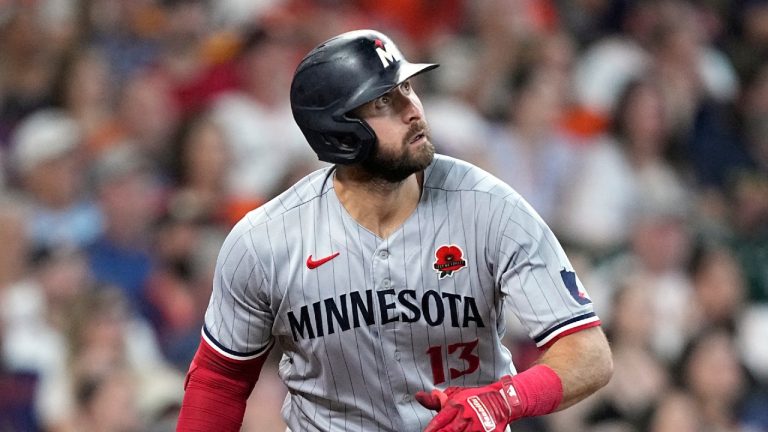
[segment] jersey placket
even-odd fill
[[[392,271],[392,262],[402,262],[402,257],[398,260],[389,246],[389,241],[382,241],[373,252],[372,272],[375,289],[377,294],[380,320],[377,324],[378,336],[382,357],[383,368],[386,372],[386,376],[394,394],[398,395],[395,401],[401,418],[408,418],[414,414],[411,405],[413,398],[412,394],[416,390],[408,388],[406,372],[402,363],[405,356],[400,350],[408,336],[402,332],[403,325],[400,321],[402,309],[397,302],[398,293],[404,286],[404,280],[398,271]]]

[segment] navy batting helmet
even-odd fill
[[[438,64],[415,64],[407,62],[392,41],[384,34],[371,30],[358,30],[339,35],[317,46],[304,57],[294,75],[291,87],[290,98],[293,115],[296,122],[320,160],[340,164],[349,164],[362,161],[367,157],[377,140],[374,131],[362,120],[348,116],[350,111],[381,96],[408,79],[420,73],[436,68]]]

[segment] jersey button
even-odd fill
[[[411,395],[407,394],[406,394],[402,397],[402,401],[405,402],[410,402],[412,398]]]
[[[389,288],[391,286],[391,282],[390,279],[384,279],[382,282],[382,286],[385,288]]]
[[[379,253],[380,258],[384,260],[385,260],[388,258],[389,254],[390,253],[386,250],[381,250]]]
[[[400,361],[401,355],[399,351],[395,351],[393,355],[393,356],[396,361]]]

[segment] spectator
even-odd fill
[[[34,410],[34,395],[37,390],[37,377],[34,373],[27,371],[18,371],[10,370],[6,367],[4,359],[0,358],[0,430],[19,431],[33,431],[39,429]],[[0,349],[3,349],[3,334],[2,322],[0,322]]]
[[[746,79],[754,74],[762,66],[762,62],[768,57],[768,13],[768,3],[761,0],[744,0],[734,3],[732,15],[734,20],[731,24],[732,32],[727,45],[727,49],[741,78]]]
[[[118,99],[117,116],[117,121],[122,134],[120,139],[107,143],[106,147],[113,145],[119,145],[123,142],[130,141],[149,165],[156,165],[155,170],[168,159],[168,142],[171,138],[178,120],[178,113],[173,103],[171,84],[164,76],[153,71],[145,70],[130,77],[122,88]]]
[[[119,136],[119,132],[116,126],[114,109],[116,93],[109,83],[111,77],[109,65],[103,52],[97,48],[87,47],[82,49],[72,51],[64,58],[54,85],[53,97],[55,106],[67,111],[78,124],[82,132],[84,155],[85,159],[90,163],[107,144]]]
[[[303,135],[293,121],[287,97],[292,70],[295,65],[296,48],[290,41],[281,39],[264,29],[255,29],[250,34],[238,59],[238,72],[241,85],[239,90],[223,94],[214,101],[212,107],[212,117],[221,127],[226,140],[232,145],[233,164],[229,168],[228,189],[230,194],[240,199],[265,201],[275,193],[292,171],[307,172],[312,169],[306,165],[317,158],[305,147]]]
[[[109,370],[100,374],[81,378],[76,384],[77,417],[76,424],[77,430],[83,432],[138,432],[142,430],[137,404],[137,389],[132,376],[128,372],[117,370]]]
[[[145,321],[131,316],[128,303],[120,290],[109,286],[100,286],[83,293],[71,307],[66,326],[68,352],[60,357],[58,372],[52,379],[53,385],[46,390],[49,398],[55,398],[61,421],[54,426],[63,431],[98,430],[133,431],[150,425],[166,410],[180,405],[179,392],[175,387],[184,385],[181,373],[168,367],[159,352],[154,333]],[[121,407],[118,411],[106,407]],[[130,379],[131,385],[126,385],[126,378]],[[96,429],[84,429],[91,426]]]
[[[85,258],[78,250],[60,250],[40,251],[28,276],[6,288],[2,300],[2,319],[5,323],[3,336],[5,364],[13,370],[32,374],[39,381],[35,395],[35,419],[43,428],[67,427],[71,424],[66,412],[66,400],[61,399],[55,390],[59,376],[65,372],[61,360],[66,357],[67,345],[65,334],[69,311],[76,299],[90,285]]]
[[[751,393],[749,378],[736,352],[731,335],[726,329],[716,327],[707,329],[696,336],[686,347],[681,357],[675,376],[680,379],[680,385],[690,393],[703,431],[736,431],[747,430],[751,426],[757,427],[757,430],[766,430],[767,424],[748,425],[748,419],[743,416],[742,406],[755,396]]]
[[[510,102],[511,107],[509,117],[506,121],[494,127],[488,137],[486,153],[487,157],[486,169],[515,188],[539,213],[544,220],[553,225],[557,210],[564,197],[565,186],[578,174],[574,171],[576,159],[575,148],[560,126],[566,104],[569,84],[560,73],[552,69],[535,68],[523,73],[515,96]]]
[[[26,201],[17,196],[0,194],[0,242],[3,246],[0,250],[0,296],[7,286],[26,277],[29,267],[28,262],[31,247],[26,228],[26,223],[30,210],[27,205]]]
[[[261,204],[259,200],[250,200],[245,197],[238,198],[231,193],[228,187],[228,167],[233,159],[231,146],[218,123],[207,114],[203,114],[189,118],[180,125],[173,143],[171,165],[168,171],[174,184],[167,205],[170,213],[194,219],[202,223],[216,224],[226,227],[231,226],[247,212]]]
[[[164,19],[162,10],[155,0],[143,0],[141,1],[99,1],[84,5],[81,10],[83,31],[82,39],[103,52],[107,59],[113,83],[121,87],[125,86],[127,81],[156,62],[160,51],[159,40],[162,36]]]
[[[743,120],[745,146],[751,157],[758,172],[768,173],[768,129],[768,59],[758,68],[756,72],[747,83],[747,88],[743,96],[743,102],[740,113]]]
[[[623,246],[628,239],[632,214],[637,212],[637,206],[649,201],[660,201],[661,206],[676,205],[686,206],[684,186],[674,168],[665,157],[669,142],[668,129],[663,116],[663,103],[659,87],[647,80],[632,81],[623,92],[613,117],[611,133],[601,138],[592,146],[585,151],[580,165],[576,168],[578,173],[573,175],[558,218],[558,225],[566,237],[575,244],[585,247],[599,254],[612,252]]]
[[[631,82],[642,78],[650,68],[651,58],[648,48],[648,43],[659,16],[655,2],[624,2],[624,10],[616,12],[619,17],[616,23],[622,31],[610,32],[583,48],[575,60],[573,75],[575,99],[576,104],[589,115],[597,119],[598,123],[609,124],[623,89]],[[570,5],[565,7],[566,12],[576,3],[569,1]]]
[[[15,286],[28,276],[29,266],[27,262],[29,247],[24,227],[26,219],[25,208],[19,200],[10,197],[0,196],[0,242],[3,246],[0,250],[0,430],[10,430],[31,431],[39,428],[35,411],[35,394],[38,390],[39,377],[36,371],[22,368],[20,362],[12,358],[12,348],[5,342],[15,327],[12,316],[14,312],[12,307],[20,304],[10,304]]]
[[[33,212],[28,221],[28,228],[33,248],[41,249],[62,246],[80,247],[88,243],[101,233],[102,226],[101,213],[86,194],[80,156],[82,135],[79,127],[67,113],[59,110],[45,110],[37,112],[26,118],[15,131],[13,139],[13,159],[23,190],[31,200]]]
[[[743,310],[747,293],[745,282],[739,263],[730,250],[720,247],[716,248],[704,248],[694,255],[691,265],[691,277],[694,293],[694,304],[696,308],[696,327],[703,329],[711,327],[718,327],[727,328],[735,331],[739,323],[739,318]]]
[[[553,430],[559,431],[588,431],[615,428],[619,430],[636,431],[649,430],[649,417],[656,407],[658,396],[667,390],[670,381],[667,366],[653,351],[653,341],[655,330],[654,316],[648,313],[654,306],[654,299],[648,295],[649,282],[640,277],[628,277],[618,289],[611,304],[610,329],[608,336],[611,343],[616,374],[610,383],[584,405],[551,416]]]
[[[206,225],[196,218],[194,213],[185,213],[184,209],[172,209],[159,222],[155,236],[154,249],[156,253],[157,268],[148,282],[145,295],[151,309],[151,316],[167,359],[180,370],[186,369],[198,346],[202,324],[202,319],[210,297],[212,275],[216,257],[226,232],[219,227]]]
[[[20,121],[36,110],[49,106],[50,102],[51,81],[55,71],[57,54],[50,43],[52,39],[32,6],[14,6],[4,5],[0,22],[0,95],[0,142],[7,145],[9,137]]]
[[[749,299],[754,302],[764,304],[768,303],[768,275],[765,270],[768,259],[768,175],[745,173],[735,179],[728,198],[731,221],[730,225],[733,229],[732,246],[740,262],[748,283]]]
[[[702,419],[699,415],[695,402],[691,396],[683,391],[679,390],[672,390],[661,396],[656,410],[651,417],[649,431],[654,432],[699,432],[705,430],[706,427]]]
[[[600,264],[594,274],[593,291],[598,291],[601,296],[615,292],[621,281],[629,277],[638,277],[642,279],[646,295],[652,300],[650,309],[645,313],[652,314],[654,326],[651,345],[654,355],[665,361],[673,361],[679,354],[693,327],[692,285],[686,267],[691,251],[691,235],[686,225],[686,218],[673,208],[663,208],[651,203],[650,208],[640,209],[634,218],[629,249]]]
[[[662,92],[665,120],[668,127],[672,146],[668,151],[676,155],[680,154],[685,143],[684,137],[689,133],[696,115],[699,110],[712,103],[719,104],[731,102],[738,96],[740,82],[730,60],[711,43],[711,37],[701,19],[701,6],[693,2],[683,1],[660,2],[660,19],[654,35],[652,52],[653,56],[652,74],[660,86]]]
[[[470,85],[479,66],[478,62],[479,54],[473,41],[465,35],[457,34],[449,36],[434,48],[435,61],[444,66],[434,70],[432,75],[425,76],[419,81],[417,90],[425,95],[425,105],[430,107],[429,119],[433,138],[442,153],[467,160],[482,166],[486,161],[484,139],[477,139],[488,134],[489,121],[472,101]],[[436,92],[430,91],[432,86],[440,90]]]
[[[158,72],[168,80],[177,110],[184,116],[190,116],[205,110],[211,101],[222,92],[232,90],[238,85],[233,59],[241,43],[238,33],[232,29],[216,27],[213,22],[214,17],[208,12],[212,5],[203,0],[185,1],[172,0],[164,2],[166,22],[162,43],[162,52],[158,61]]]
[[[154,268],[155,260],[151,250],[152,242],[152,227],[158,215],[160,205],[161,191],[148,170],[148,165],[130,142],[106,151],[95,166],[93,175],[99,204],[104,214],[105,232],[87,247],[88,260],[94,276],[98,281],[112,284],[120,288],[127,299],[133,312],[142,314],[146,317],[148,313],[144,291]]]

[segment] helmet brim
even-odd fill
[[[385,94],[397,86],[411,78],[428,71],[437,68],[440,64],[422,63],[410,63],[403,60],[397,69],[395,76],[383,77],[372,77],[369,84],[361,87],[361,92],[349,98],[346,105],[337,112],[337,116],[344,117],[350,112],[363,105]]]

